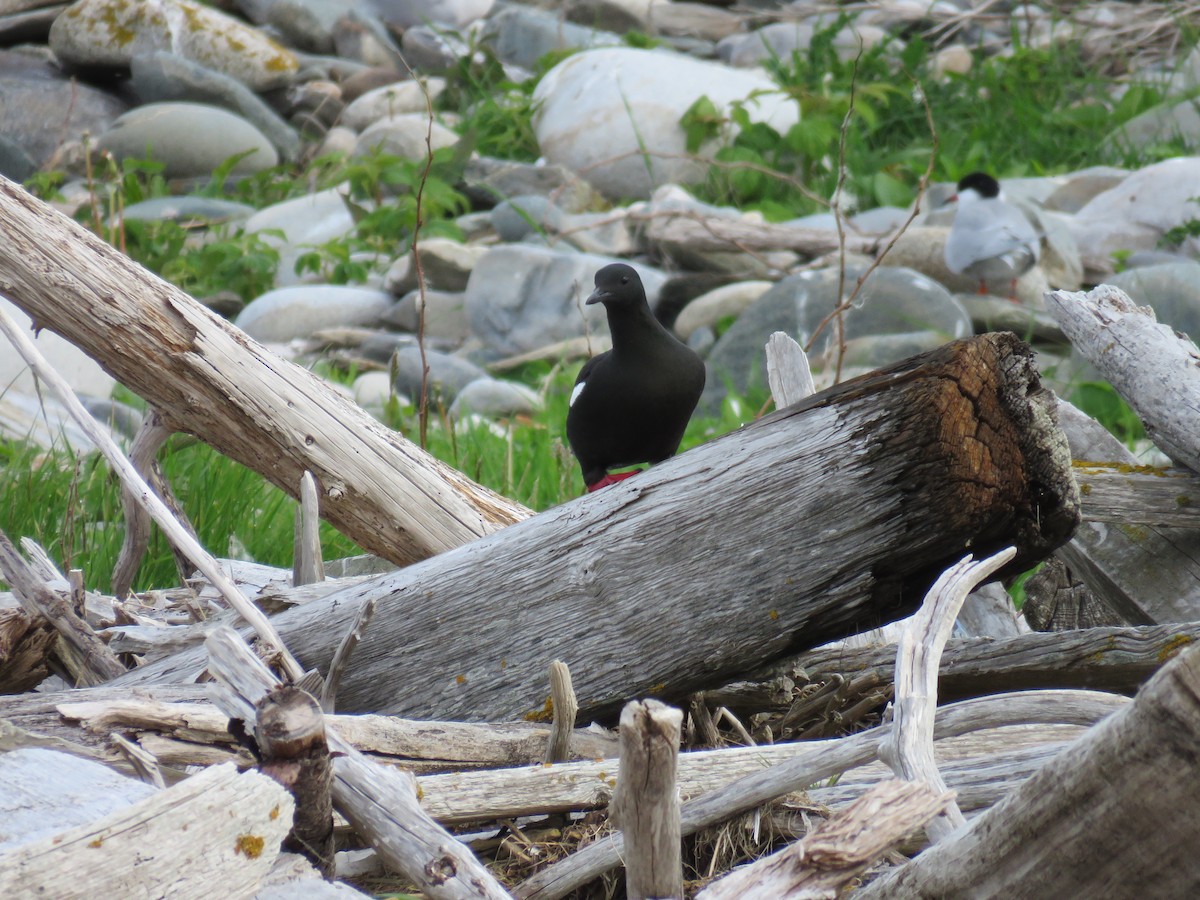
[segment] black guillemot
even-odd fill
[[[659,323],[650,310],[641,278],[631,266],[617,263],[602,267],[595,275],[595,290],[585,303],[604,303],[614,348],[590,359],[579,372],[571,397],[566,424],[568,441],[581,466],[583,478],[589,492],[622,480],[635,472],[609,474],[609,469],[644,463],[655,464],[675,454],[705,384],[705,366],[698,356]]]

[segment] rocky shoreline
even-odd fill
[[[1115,130],[1108,139],[1139,147],[1200,137],[1200,121],[1184,98],[1200,84],[1200,57],[1163,39],[1145,4],[1074,4],[1069,10],[905,0],[854,5],[842,20],[828,4],[759,0],[734,7],[662,0],[581,0],[552,8],[487,0],[245,0],[208,6],[186,0],[80,0],[72,5],[0,0],[0,172],[20,182],[49,169],[68,173],[59,205],[70,213],[87,199],[89,150],[120,160],[153,155],[178,195],[126,207],[122,217],[187,221],[194,242],[219,233],[257,234],[280,254],[272,289],[222,306],[220,297],[199,298],[284,355],[307,358],[333,347],[364,370],[354,396],[368,409],[419,390],[421,365],[415,337],[422,302],[432,384],[453,415],[507,416],[535,410],[538,393],[502,377],[515,361],[578,357],[605,345],[603,316],[580,305],[596,269],[618,258],[634,262],[661,317],[706,358],[711,376],[701,410],[714,411],[728,384],[745,391],[761,383],[763,343],[777,329],[808,343],[844,295],[869,271],[845,315],[845,346],[831,343],[829,328],[811,346],[817,369],[860,372],[978,331],[1002,327],[1030,336],[1042,351],[1043,368],[1062,384],[1088,375],[1041,309],[1043,291],[1110,281],[1178,330],[1200,335],[1200,275],[1194,236],[1164,250],[1162,235],[1200,217],[1200,158],[1179,155],[1132,170],[1109,167],[1003,181],[1005,190],[1042,234],[1042,260],[1018,285],[1019,304],[973,295],[971,280],[948,272],[941,254],[953,212],[942,205],[953,185],[932,184],[915,213],[901,206],[856,210],[850,197],[840,224],[832,211],[769,224],[761,214],[705,204],[691,188],[730,133],[711,135],[694,148],[680,120],[700,98],[783,133],[800,120],[800,105],[761,66],[787,56],[833,25],[836,50],[852,58],[860,44],[900,52],[911,35],[933,35],[932,76],[968,70],[979,54],[1004,53],[1014,27],[1036,46],[1075,40],[1102,54],[1105,40],[1141,27],[1136,77],[1157,84],[1167,101]],[[353,233],[358,219],[345,184],[260,208],[190,193],[235,155],[231,179],[333,153],[365,158],[380,150],[411,161],[463,141],[461,121],[436,106],[450,68],[487,50],[515,83],[530,79],[545,54],[579,49],[541,75],[532,92],[537,162],[472,154],[458,184],[472,206],[455,220],[464,241],[424,236],[418,243],[425,283],[420,287],[412,251],[370,259],[365,282],[346,286],[296,264],[312,248]],[[0,425],[9,435],[30,427],[29,384],[13,361],[1,364]],[[54,358],[79,389],[104,400],[113,382],[62,346]],[[1132,81],[1127,73],[1112,83],[1115,94]]]

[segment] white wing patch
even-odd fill
[[[579,382],[574,387],[569,400],[569,407],[571,407],[581,394],[584,389],[586,382]]]

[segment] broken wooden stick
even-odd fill
[[[1053,422],[1053,396],[1040,388],[1030,349],[1011,334],[994,334],[956,342],[823,392],[636,475],[614,487],[562,505],[480,541],[280,614],[274,619],[291,648],[309,665],[324,669],[361,603],[376,596],[380,609],[339,692],[339,708],[442,719],[497,720],[545,716],[545,673],[554,649],[570,643],[575,690],[585,719],[616,714],[630,695],[683,699],[776,659],[909,613],[937,576],[968,550],[986,555],[1013,544],[1019,550],[1007,573],[1019,572],[1068,538],[1078,519],[1078,495],[1062,435]],[[122,677],[125,685],[188,678],[204,665],[202,654],[186,651]],[[793,535],[810,531],[819,520],[823,539],[798,546]],[[673,622],[672,640],[663,641],[662,622]]]
[[[553,719],[551,725],[551,734],[544,761],[550,763],[565,762],[569,757],[570,740],[574,730],[578,707],[568,666],[560,660],[554,660],[549,666],[549,677]]]
[[[301,479],[299,494],[300,502],[296,511],[293,574],[293,585],[298,586],[323,581],[325,577],[319,530],[320,520],[319,497],[315,480],[311,472],[305,471]]]
[[[349,821],[355,830],[375,848],[389,867],[405,875],[433,900],[459,900],[470,897],[485,900],[505,900],[510,896],[473,854],[429,817],[419,806],[413,777],[406,771],[373,763],[339,737],[334,729],[325,729],[329,748],[335,753],[333,794],[336,807]],[[211,689],[213,701],[231,718],[237,718],[249,724],[256,721],[256,705],[279,681],[235,632],[225,627],[216,629],[205,643],[212,655],[211,671],[215,679]]]
[[[838,897],[842,888],[859,875],[886,851],[914,830],[929,822],[952,802],[953,792],[939,793],[929,785],[908,781],[892,780],[875,785],[855,801],[815,827],[806,837],[783,850],[738,869],[710,885],[697,896],[697,900],[740,900],[751,897],[773,898],[777,900],[811,900],[815,897]]]
[[[85,686],[102,684],[126,672],[126,668],[87,623],[79,616],[65,599],[34,575],[29,565],[19,553],[6,534],[0,531],[0,573],[11,586],[27,614],[45,619],[54,627],[62,641],[73,650],[70,674],[77,684]]]
[[[610,821],[621,830],[625,843],[626,892],[630,900],[648,900],[652,898],[683,898],[683,886],[679,802],[676,780],[682,712],[654,699],[627,703],[620,717],[620,755],[618,781],[610,808]]]
[[[0,177],[0,269],[4,274],[3,293],[41,328],[50,328],[80,348],[126,386],[159,410],[168,428],[195,435],[294,496],[303,471],[311,470],[323,489],[322,510],[328,521],[365,549],[403,565],[462,544],[526,517],[529,511],[479,485],[391,431],[311,373],[276,356],[174,286],[153,275],[71,219],[53,210],[11,181]]]
[[[1200,474],[1200,350],[1193,341],[1156,320],[1152,308],[1137,306],[1121,289],[1104,283],[1089,292],[1048,291],[1045,295],[1046,308],[1059,322],[1074,347],[1090,361],[1137,413],[1150,437],[1169,457]]]
[[[937,682],[942,650],[953,628],[959,610],[970,591],[1013,558],[1017,551],[1010,547],[984,560],[976,561],[968,556],[946,571],[929,592],[920,610],[905,623],[898,641],[892,730],[879,744],[880,756],[902,780],[928,784],[939,797],[947,792],[934,760],[933,747],[933,729],[938,697]],[[949,799],[943,811],[931,819],[926,830],[931,842],[938,841],[966,822],[954,799]]]

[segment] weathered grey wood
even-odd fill
[[[933,729],[938,698],[937,679],[942,653],[962,604],[971,590],[1012,559],[1017,551],[1010,547],[991,557],[977,561],[968,556],[944,573],[930,590],[918,612],[905,622],[897,647],[892,729],[879,745],[880,756],[902,780],[928,784],[939,797],[948,792],[933,757]],[[931,842],[939,841],[966,822],[954,799],[949,797],[943,811],[931,819],[926,829]]]
[[[807,356],[799,344],[784,332],[775,332],[769,337],[765,350],[766,354],[768,382],[776,408],[781,409],[800,401],[814,393],[815,388]]]
[[[1111,523],[1083,522],[1072,539],[1056,552],[1078,578],[1083,579],[1099,600],[1132,625],[1200,621],[1200,530]],[[1059,419],[1075,460],[1137,465],[1133,455],[1098,423],[1061,399],[1058,404]]]
[[[684,804],[681,813],[681,831],[684,836],[756,807],[784,794],[799,790],[875,759],[879,741],[890,731],[890,724],[841,739],[821,742],[802,754],[768,768],[758,765],[756,770]],[[941,709],[935,724],[935,739],[1018,721],[1092,724],[1098,711],[1105,715],[1127,701],[1081,692],[1064,705],[1061,692],[1031,692],[1023,695],[998,695],[970,700]],[[516,888],[516,897],[556,900],[621,863],[624,844],[619,834],[602,839],[535,874]],[[751,748],[762,753],[766,748]]]
[[[166,790],[155,791],[130,805],[120,804],[102,816],[12,848],[0,855],[0,897],[94,897],[168,896],[182,898],[243,897],[251,894],[272,867],[291,818],[292,800],[278,784],[256,772],[239,773],[232,764],[210,768]],[[42,768],[40,787],[53,782],[61,769]],[[92,764],[94,777],[101,778],[105,767]],[[87,791],[86,785],[75,784],[75,791]]]
[[[1157,674],[1128,706],[1088,732],[963,831],[931,848],[894,874],[880,879],[859,894],[864,898],[950,897],[954,896],[1022,898],[1103,896],[1107,898],[1193,897],[1200,882],[1200,858],[1194,851],[1200,836],[1200,716],[1200,651],[1193,647]]]
[[[260,771],[285,787],[295,800],[295,808],[292,827],[283,844],[284,849],[303,855],[322,876],[328,879],[334,876],[334,826],[331,788],[334,775],[325,734],[325,721],[319,704],[311,695],[295,687],[280,685],[258,701],[254,733],[262,759],[259,766]]]
[[[257,634],[263,646],[264,655],[274,655],[289,678],[298,679],[305,673],[280,640],[269,621],[258,608],[249,602],[219,568],[216,562],[190,533],[174,517],[170,509],[150,488],[109,434],[102,429],[83,406],[69,385],[48,363],[30,339],[16,327],[10,318],[0,308],[0,328],[29,366],[64,405],[88,435],[140,505],[144,507],[174,546],[181,549],[194,564],[221,592],[223,598]],[[3,206],[3,176],[0,176],[0,210]],[[68,645],[83,650],[84,645],[69,639]]]
[[[1073,470],[1081,492],[1081,513],[1084,521],[1157,526],[1175,526],[1187,528],[1200,528],[1200,477],[1185,469],[1167,469],[1143,466],[1135,468],[1121,462],[1095,463],[1083,461],[1075,463]]]
[[[948,640],[939,671],[939,695],[946,700],[1006,690],[1083,688],[1131,693],[1181,650],[1200,640],[1200,622],[1169,626],[1147,626],[1085,629],[1058,633],[1032,633],[1004,639],[969,638]],[[883,683],[894,681],[895,645],[859,648],[821,648],[798,656],[789,664],[816,675],[835,672],[853,676],[874,671]]]
[[[1104,627],[1119,627],[1125,625],[1125,620],[1094,594],[1085,582],[1069,569],[1060,557],[1052,555],[1025,583],[1025,601],[1022,606],[1023,619],[1033,631],[1059,632]]]
[[[618,781],[610,808],[610,821],[621,830],[625,843],[626,892],[630,900],[647,900],[651,898],[683,898],[682,854],[676,772],[683,712],[654,700],[631,701],[623,710],[620,719],[620,755]]]
[[[964,602],[956,621],[954,635],[961,637],[1007,638],[1030,632],[1029,628],[1021,618],[1009,594],[1000,582],[991,582],[974,589]]]
[[[817,827],[802,840],[781,851],[742,867],[710,885],[697,896],[697,900],[742,900],[749,897],[770,897],[776,900],[822,900],[839,895],[840,890],[901,839],[936,816],[954,796],[950,793],[940,793],[925,784],[894,780],[876,785],[851,804]]]
[[[0,178],[0,290],[41,328],[49,328],[81,348],[122,383],[159,409],[168,428],[196,435],[294,496],[303,470],[312,471],[323,489],[322,506],[327,519],[363,547],[403,565],[459,545],[529,515],[523,508],[474,483],[405,440],[304,369],[280,359],[178,289],[150,273],[70,219],[52,210],[9,180]]]
[[[47,677],[50,672],[48,658],[58,635],[46,619],[39,615],[31,615],[22,608],[0,608],[0,695],[17,693],[31,689]]]
[[[57,592],[51,590],[33,574],[29,566],[4,532],[0,530],[0,573],[13,589],[27,614],[43,618],[55,628],[66,649],[74,651],[69,661],[64,659],[72,677],[78,684],[89,685],[104,683],[127,670],[90,627]]]
[[[293,585],[298,586],[323,581],[325,577],[319,531],[320,516],[319,505],[319,497],[315,480],[311,472],[305,471],[301,479],[299,495],[300,502],[296,512],[295,543],[293,577]]]
[[[582,717],[614,714],[629,696],[682,697],[799,650],[860,630],[869,621],[903,616],[965,546],[984,554],[1014,543],[1021,550],[1011,569],[1017,572],[1067,538],[1077,522],[1077,495],[1061,437],[1025,345],[1006,333],[960,341],[819,394],[602,491],[573,501],[470,545],[280,615],[274,619],[289,645],[309,667],[327,668],[334,644],[367,597],[378,597],[379,611],[340,690],[339,708],[447,719],[496,720],[545,715],[545,667],[567,642]],[[201,660],[187,652],[123,676],[122,683],[135,685],[192,676]],[[794,533],[821,520],[824,539],[797,548]],[[661,622],[673,622],[672,641],[661,640]]]
[[[549,668],[550,693],[553,711],[553,720],[551,726],[551,733],[544,759],[548,763],[564,762],[569,758],[570,742],[574,730],[578,709],[578,703],[574,691],[569,668],[562,660],[553,660]]]
[[[195,529],[188,520],[156,463],[157,453],[172,433],[163,423],[160,415],[152,407],[145,414],[141,425],[129,449],[129,459],[134,468],[155,490],[183,527],[196,537]],[[125,522],[125,534],[112,577],[112,593],[118,597],[125,597],[129,593],[150,541],[152,524],[148,511],[139,503],[131,487],[123,483],[121,496],[122,510]],[[172,549],[182,585],[194,568],[172,544]]]
[[[446,832],[420,808],[412,775],[399,769],[373,763],[343,740],[332,728],[325,729],[330,750],[335,753],[333,795],[336,806],[358,833],[374,847],[388,866],[409,878],[433,900],[459,900],[464,897],[503,900],[510,896],[471,852]],[[206,643],[212,655],[211,667],[215,680],[210,687],[213,700],[231,718],[239,718],[248,723],[255,722],[255,704],[280,682],[234,632],[227,628],[216,630]]]
[[[1172,459],[1200,474],[1200,350],[1193,341],[1157,321],[1151,307],[1139,307],[1120,289],[1111,285],[1101,285],[1089,292],[1048,291],[1045,295],[1046,308],[1058,320],[1074,347],[1087,357],[1137,413],[1151,439]]]
[[[159,736],[177,740],[173,764],[203,764],[203,751],[212,746],[229,746],[234,740],[227,730],[228,718],[209,702],[203,685],[144,688],[132,693],[127,689],[94,688],[0,698],[0,717],[26,730],[107,753],[110,734],[134,734],[144,745],[148,737]],[[523,723],[488,725],[403,719],[376,715],[334,716],[327,719],[354,748],[415,770],[444,771],[456,768],[522,766],[540,762],[550,734],[545,726]],[[617,757],[617,736],[591,728],[575,730],[571,736],[570,758],[591,760]],[[189,744],[194,750],[194,759],[181,755]]]
[[[360,607],[351,626],[337,647],[322,686],[320,700],[322,709],[329,714],[336,710],[336,695],[343,676],[350,663],[354,652],[374,617],[377,607],[376,598],[368,598]]]

